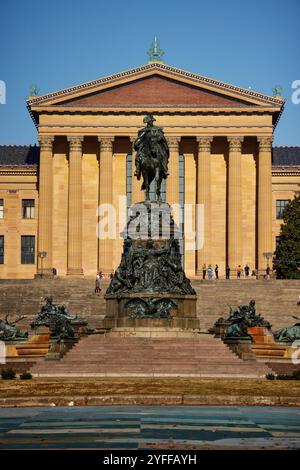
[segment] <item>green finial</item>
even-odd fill
[[[160,48],[159,41],[157,37],[155,35],[151,45],[147,53],[149,57],[148,63],[158,62],[162,63],[164,62],[162,58],[163,54],[164,56],[164,51]]]
[[[282,90],[283,90],[281,86],[279,85],[275,85],[272,91],[273,91],[273,96],[276,97],[278,96],[279,97],[283,96],[282,95]]]
[[[39,96],[40,90],[36,85],[31,85],[29,89],[29,96]]]

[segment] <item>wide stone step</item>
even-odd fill
[[[134,338],[130,337],[117,338],[101,335],[93,335],[83,338],[59,361],[41,362],[32,368],[33,376],[64,376],[68,377],[75,376],[89,377],[98,376],[151,376],[210,376],[221,377],[225,376],[244,377],[264,377],[269,370],[264,364],[254,362],[248,363],[241,360],[234,354],[219,340],[209,335],[200,335],[195,339]]]

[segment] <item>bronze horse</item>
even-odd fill
[[[145,191],[146,200],[150,201],[150,186],[154,179],[156,184],[156,192],[157,200],[161,202],[161,188],[162,180],[167,178],[168,174],[168,167],[167,169],[169,154],[168,144],[160,127],[153,126],[153,121],[155,120],[152,115],[149,115],[144,118],[144,122],[148,124],[146,127],[139,131],[138,136],[134,144],[134,147],[137,152],[136,159],[136,175],[139,181],[141,176],[143,176],[143,183],[141,189]]]
[[[145,190],[145,195],[147,202],[150,198],[150,186],[154,179],[156,183],[156,192],[157,200],[161,202],[161,186],[163,177],[162,176],[162,171],[160,162],[158,158],[152,154],[151,147],[151,137],[147,136],[145,140],[145,152],[142,152],[141,157],[141,171],[143,178],[142,190]]]

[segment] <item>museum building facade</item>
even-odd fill
[[[139,183],[134,176],[135,153],[133,146],[138,130],[142,128],[145,114],[152,113],[156,120],[155,124],[163,128],[169,147],[169,176],[163,187],[163,199],[174,207],[182,232],[181,248],[186,272],[189,277],[201,276],[203,264],[218,264],[222,277],[228,264],[234,277],[238,265],[245,266],[264,272],[268,258],[275,249],[280,230],[283,208],[300,188],[300,147],[272,147],[273,133],[284,106],[284,100],[278,96],[268,96],[192,73],[159,62],[146,65],[56,92],[28,98],[28,109],[37,128],[39,146],[0,146],[0,278],[32,278],[37,274],[67,276],[94,276],[98,270],[107,275],[119,265],[123,240],[118,234],[123,230],[129,205],[144,199]],[[100,209],[104,205],[114,206],[116,214],[114,235],[98,237]],[[197,207],[203,207],[201,226]],[[203,244],[195,243],[199,238],[199,225]]]

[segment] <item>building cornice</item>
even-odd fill
[[[6,165],[4,166],[0,166],[0,176],[37,176],[38,172],[38,165],[26,165],[22,166],[12,165]]]
[[[296,166],[292,166],[284,167],[285,166],[275,167],[273,165],[272,170],[272,176],[279,176],[285,177],[290,176],[295,177],[300,177],[300,167]]]

